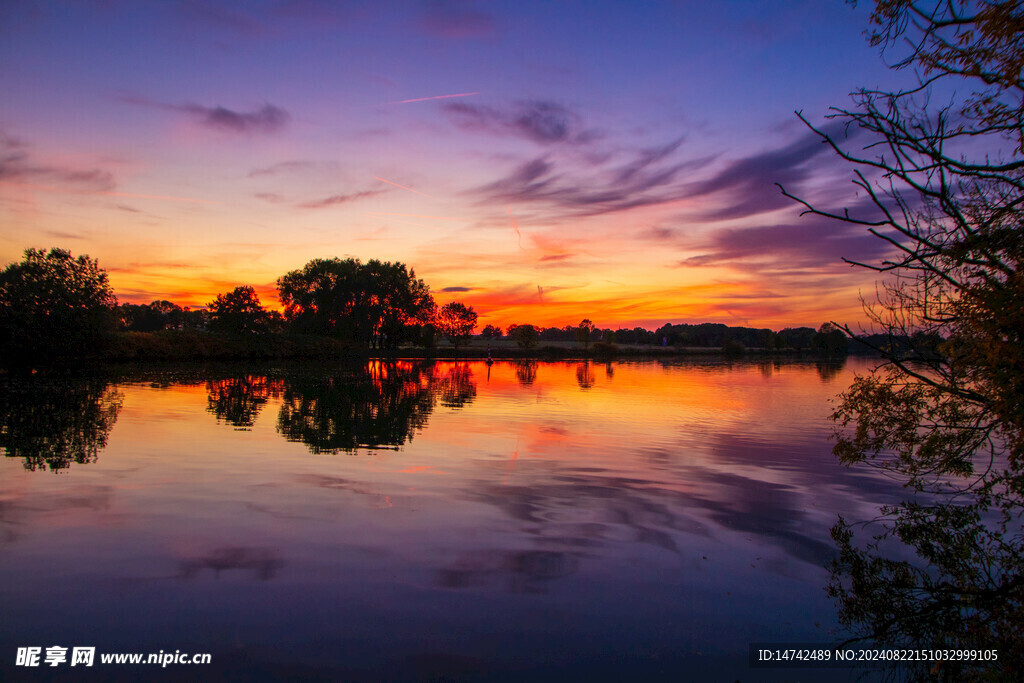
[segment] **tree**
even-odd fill
[[[407,326],[429,324],[435,305],[426,284],[403,264],[372,260],[365,264],[352,259],[313,259],[301,269],[290,272],[278,280],[279,297],[285,309],[285,317],[293,328],[300,332],[328,335],[370,346],[393,346],[398,342]]]
[[[503,333],[500,327],[495,326],[490,323],[481,330],[481,336],[487,339],[495,338],[496,339],[501,338]]]
[[[73,257],[69,251],[53,248],[48,252],[32,248],[25,250],[22,262],[8,265],[0,274],[0,345],[4,363],[10,365],[28,365],[91,355],[102,337],[116,326],[114,310],[117,304],[106,274],[96,261],[85,255]]]
[[[438,311],[436,324],[438,328],[448,339],[451,344],[457,349],[463,342],[467,341],[476,325],[478,316],[474,309],[460,302],[451,302],[446,304]]]
[[[216,299],[209,304],[210,326],[212,330],[232,334],[240,334],[264,332],[270,316],[261,304],[253,286],[238,286],[230,293],[218,295]]]
[[[595,325],[588,319],[583,319],[576,329],[576,340],[584,344],[585,348],[589,347],[590,338],[595,329]]]
[[[522,349],[530,349],[534,347],[538,341],[539,331],[535,326],[528,324],[522,325],[511,325],[507,331],[507,335],[516,341],[517,345]]]
[[[833,417],[838,423],[835,452],[846,465],[874,465],[905,481],[908,500],[883,509],[872,540],[866,544],[842,518],[832,531],[839,548],[829,589],[838,602],[842,621],[858,636],[888,645],[998,649],[998,662],[942,662],[935,670],[952,679],[979,675],[979,666],[995,670],[985,674],[1010,677],[1024,666],[1024,535],[1021,531],[1024,497],[1024,293],[1022,220],[1024,205],[1024,7],[1017,1],[978,0],[922,3],[909,0],[875,0],[871,41],[889,54],[900,49],[894,66],[921,70],[918,86],[895,92],[859,90],[851,108],[834,108],[830,117],[862,130],[869,142],[860,150],[824,130],[816,130],[838,155],[854,166],[855,182],[871,201],[871,212],[827,212],[797,198],[809,212],[865,227],[891,247],[891,256],[879,264],[852,263],[875,270],[884,278],[878,301],[868,306],[869,317],[885,336],[905,343],[876,346],[886,363],[875,373],[860,378],[841,396]],[[912,551],[909,559],[891,559],[897,545]],[[941,91],[948,105],[935,107],[928,96]]]
[[[828,355],[842,355],[847,352],[848,344],[846,335],[842,329],[830,322],[826,322],[821,325],[812,342],[812,347],[819,351]]]

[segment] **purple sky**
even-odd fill
[[[775,327],[861,319],[858,291],[873,292],[874,274],[842,264],[841,256],[868,261],[881,255],[882,244],[858,229],[799,214],[773,183],[832,208],[858,204],[851,173],[793,115],[799,109],[815,124],[859,86],[891,86],[909,77],[890,71],[864,37],[868,10],[835,0],[796,2],[322,2],[315,0],[5,2],[0,7],[0,262],[17,261],[25,248],[59,246],[99,258],[120,298],[141,303],[160,298],[197,306],[240,284],[251,284],[275,307],[274,280],[312,258],[339,256],[404,261],[428,282],[440,303],[457,298],[478,308],[481,323],[574,324],[586,316],[602,327],[707,321]]]

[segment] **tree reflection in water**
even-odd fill
[[[24,458],[25,469],[58,471],[76,463],[81,464],[95,462],[99,451],[107,445],[108,435],[116,422],[124,396],[103,378],[65,378],[61,379],[8,380],[0,389],[0,444],[6,456]]]
[[[525,386],[532,385],[537,376],[538,362],[531,360],[526,361],[518,361],[515,365],[515,375],[520,385]]]
[[[443,376],[439,376],[431,385],[433,390],[439,395],[441,405],[450,408],[461,408],[476,398],[477,390],[472,371],[467,363],[457,363],[449,368]]]
[[[462,407],[475,399],[477,388],[467,364],[455,365],[443,373],[434,365],[411,362],[370,361],[367,366],[338,373],[326,377],[305,375],[285,379],[277,428],[288,440],[302,442],[314,453],[354,452],[358,449],[397,449],[411,439],[414,432],[424,428],[438,398],[447,407]]]
[[[576,376],[577,382],[581,389],[589,389],[594,385],[595,379],[595,375],[588,361],[576,365]]]
[[[816,361],[816,368],[820,378],[823,383],[830,383],[838,376],[845,366],[846,362],[845,356],[838,358],[830,358]]]
[[[239,377],[207,381],[206,386],[208,394],[208,411],[213,413],[219,421],[223,421],[233,426],[239,431],[247,431],[251,429],[257,416],[270,397],[279,397],[285,385],[282,380],[247,374]]]

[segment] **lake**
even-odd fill
[[[0,479],[0,673],[28,673],[14,666],[17,647],[95,647],[97,653],[212,653],[210,667],[99,665],[88,673],[113,678],[161,675],[348,680],[507,680],[577,678],[764,680],[834,678],[837,671],[748,669],[749,642],[825,642],[843,637],[825,588],[833,546],[828,531],[839,515],[864,520],[901,493],[895,484],[870,472],[845,469],[831,455],[829,400],[872,366],[872,360],[850,359],[843,364],[702,360],[671,362],[399,362],[158,370],[72,380],[2,380]],[[33,673],[80,674],[65,663]]]

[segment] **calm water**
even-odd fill
[[[824,588],[832,546],[828,531],[839,513],[860,520],[900,493],[889,481],[839,467],[830,452],[829,402],[869,361],[851,360],[844,366],[762,363],[455,363],[209,370],[63,382],[5,382],[0,400],[0,550],[0,673],[11,673],[17,646],[96,646],[98,652],[212,652],[217,674],[383,679],[575,677],[768,680],[774,672],[747,669],[748,642],[828,641],[840,634]],[[811,679],[828,673],[788,670],[781,678]]]

